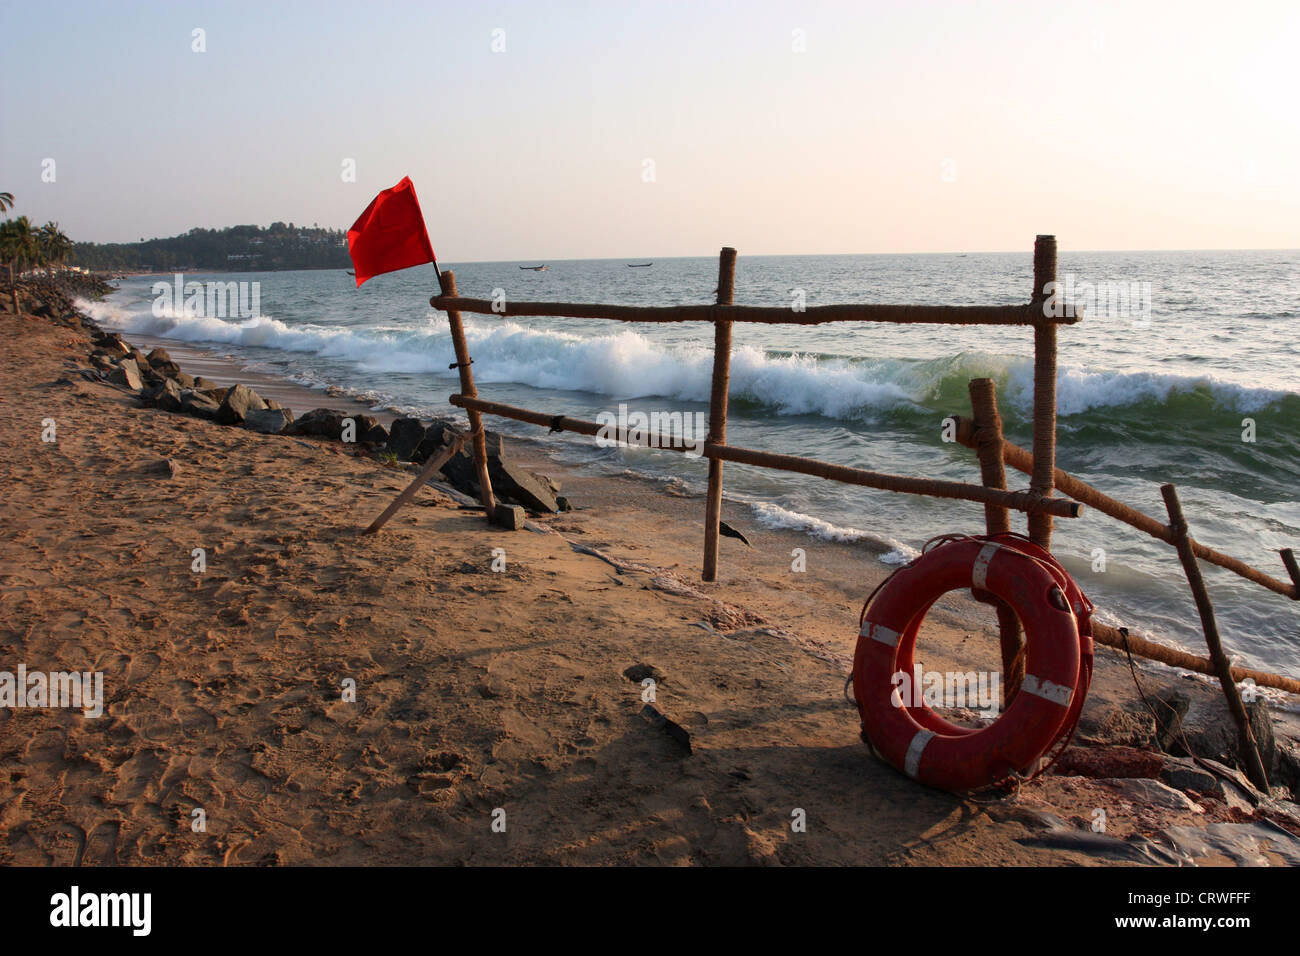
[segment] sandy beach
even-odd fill
[[[719,582],[699,582],[701,501],[646,482],[562,473],[539,443],[515,442],[510,453],[561,481],[575,511],[531,518],[529,531],[504,532],[435,487],[427,487],[377,536],[358,533],[410,482],[410,474],[339,443],[250,432],[144,407],[129,390],[86,377],[88,335],[40,318],[0,316],[5,535],[0,540],[0,643],[8,668],[103,671],[104,716],[53,708],[0,710],[0,745],[7,774],[0,792],[0,863],[73,865],[560,864],[752,864],[1079,865],[1173,862],[1144,851],[1172,829],[1251,824],[1276,828],[1281,843],[1258,843],[1260,862],[1288,863],[1289,803],[1255,807],[1194,790],[1177,801],[1136,788],[1161,768],[1125,775],[1114,768],[1150,757],[1154,731],[1121,655],[1099,647],[1097,673],[1066,773],[1045,775],[1009,793],[962,797],[919,786],[872,756],[860,739],[857,709],[843,696],[863,598],[889,571],[865,548],[755,528],[742,508],[724,511],[754,545],[724,538]],[[957,592],[936,606],[920,639],[928,666],[998,667],[993,613]],[[1153,664],[1139,670],[1147,694],[1184,693],[1203,721],[1228,721],[1216,687]],[[329,401],[286,384],[276,399],[301,413]],[[1295,715],[1275,712],[1278,747],[1295,748]],[[668,733],[643,700],[644,677],[655,680],[654,708],[683,732]],[[793,548],[806,549],[808,572],[791,573]],[[1198,863],[1246,862],[1206,849]],[[228,385],[216,359],[199,373]],[[55,420],[57,441],[41,441],[45,419]],[[199,360],[175,349],[182,368]],[[1091,824],[1104,808],[1105,834]]]

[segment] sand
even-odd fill
[[[84,378],[86,336],[35,319],[0,316],[4,521],[0,552],[0,668],[102,670],[106,713],[95,720],[65,709],[0,710],[0,862],[8,864],[833,864],[1008,865],[1114,863],[1084,849],[1029,844],[1047,811],[1085,832],[1095,806],[1106,806],[1113,836],[1233,818],[1211,802],[1189,810],[1133,805],[1087,777],[1043,777],[1010,796],[961,797],[919,786],[875,759],[860,740],[857,710],[842,696],[862,599],[888,571],[865,549],[755,528],[747,510],[729,506],[724,517],[747,529],[755,548],[724,538],[720,581],[699,582],[702,502],[637,482],[559,473],[540,445],[517,448],[562,480],[578,511],[534,521],[535,531],[502,532],[428,487],[377,536],[358,535],[411,478],[333,443],[251,433],[142,407],[131,393]],[[927,665],[997,666],[992,613],[955,593],[937,606],[922,637]],[[1141,729],[1140,707],[1122,663],[1104,651],[1085,727]],[[644,715],[643,686],[624,672],[638,665],[656,669],[656,708],[689,733],[690,751]],[[807,549],[808,573],[791,573],[791,548]],[[57,422],[57,443],[41,442],[42,419]],[[195,572],[193,549],[205,549],[206,570]]]

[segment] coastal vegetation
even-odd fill
[[[239,225],[221,229],[195,228],[184,234],[168,238],[142,239],[134,243],[75,243],[69,258],[70,263],[95,271],[122,272],[165,272],[200,270],[230,272],[341,268],[350,268],[345,232],[340,229],[298,226],[291,223],[275,222],[265,228],[254,225]]]

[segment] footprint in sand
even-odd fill
[[[86,841],[84,830],[74,824],[61,820],[48,826],[33,826],[28,829],[28,834],[38,847],[47,857],[52,865],[64,867],[79,865],[84,852]]]
[[[152,652],[146,652],[142,654],[133,655],[130,659],[127,670],[127,684],[136,684],[148,678],[157,670],[161,662],[160,656]]]
[[[164,764],[153,751],[142,751],[135,754],[120,766],[117,773],[118,780],[111,792],[111,797],[115,802],[128,803],[139,801],[149,795],[156,795],[160,787]]]
[[[86,839],[80,865],[116,866],[119,862],[118,855],[118,841],[121,825],[118,821],[106,821],[95,827]]]

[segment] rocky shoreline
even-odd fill
[[[466,432],[452,421],[435,419],[427,424],[416,418],[399,417],[387,428],[373,415],[350,415],[331,408],[318,407],[299,417],[273,399],[265,399],[244,383],[223,387],[201,376],[192,376],[183,371],[164,347],[156,347],[146,354],[115,332],[102,331],[93,321],[70,310],[64,317],[81,325],[89,334],[94,347],[87,357],[93,368],[82,373],[133,391],[144,406],[271,435],[315,438],[349,444],[385,465],[417,468],[456,442],[461,444],[437,475],[447,484],[471,498],[479,499],[479,485]],[[490,477],[495,497],[505,504],[519,507],[534,515],[555,514],[572,510],[557,481],[544,474],[528,471],[509,458],[503,436],[488,429],[485,433]],[[500,523],[518,526],[500,511],[492,517]]]

